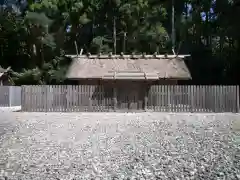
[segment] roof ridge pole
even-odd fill
[[[81,48],[80,52],[80,56],[81,56],[83,52],[83,48]]]
[[[76,40],[74,41],[76,52],[77,56],[79,56],[77,43]]]

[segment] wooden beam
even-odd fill
[[[166,59],[177,58],[175,57],[182,58],[188,57],[192,56],[187,54],[185,55],[166,55],[168,56],[164,55],[145,55],[145,57],[144,58],[149,59]],[[91,56],[85,55],[78,55],[80,56],[74,55],[66,55],[66,57],[75,58],[90,58],[94,59],[98,58],[103,59],[109,59],[109,55],[100,55],[102,56],[96,55],[89,55]],[[143,59],[143,55],[133,55],[135,56],[129,55],[122,55],[124,56],[118,55],[112,55],[111,57],[112,59],[121,58],[130,58],[139,59]]]
[[[114,81],[113,88],[113,107],[115,112],[117,109],[117,89],[116,85],[117,87],[117,83],[118,82]],[[114,72],[114,79],[116,79],[116,72]]]
[[[148,82],[145,82],[144,95],[144,110],[146,111],[147,110],[148,98]]]
[[[117,89],[116,84],[115,82],[113,89],[113,106],[115,112],[117,109]]]

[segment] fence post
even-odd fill
[[[20,86],[21,88],[21,93],[20,91],[21,95],[21,100],[20,98],[21,106],[21,110],[24,111],[25,110],[24,97],[25,97],[24,94],[24,86]]]
[[[116,87],[114,87],[113,92],[113,103],[114,111],[116,111],[117,107],[117,94]]]
[[[196,86],[192,85],[190,87],[190,91],[191,105],[191,112],[193,113],[195,109],[194,106],[194,95],[195,91],[194,93],[195,87]]]
[[[113,109],[116,113],[117,107],[117,85],[116,80],[113,84],[113,98],[112,96],[113,100]]]
[[[237,106],[235,107],[237,107],[236,111],[238,114],[240,110],[239,105],[239,87],[237,84],[236,89],[236,100]]]
[[[12,90],[12,86],[9,86],[8,92],[9,96],[8,99],[9,97],[9,102],[8,103],[10,108],[12,104],[12,93],[13,95]]]
[[[148,106],[147,108],[148,102],[148,84],[146,81],[144,85],[146,86],[142,89],[144,89],[144,110],[147,111]]]
[[[46,84],[45,86],[41,86],[39,87],[44,88],[45,94],[44,98],[43,96],[43,101],[45,105],[44,112],[48,112],[48,87]]]

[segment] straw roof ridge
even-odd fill
[[[4,73],[10,70],[11,67],[9,67],[6,69],[4,69],[1,65],[0,67],[0,72],[3,73]]]
[[[72,63],[69,68],[68,75],[67,73],[67,78],[73,79],[96,78],[102,78],[107,76],[109,77],[113,75],[113,73],[117,73],[117,78],[126,78],[122,76],[135,79],[138,73],[148,74],[148,75],[152,74],[156,74],[155,78],[172,78],[187,79],[191,79],[190,73],[185,63],[181,57],[177,57],[173,56],[170,58],[162,58],[162,56],[156,57],[156,55],[152,56],[140,55],[136,58],[131,58],[134,56],[128,55],[112,55],[111,57],[107,56],[99,55],[95,56],[79,56],[71,57],[74,59]]]
[[[134,55],[136,54],[128,55],[122,54],[118,55],[106,54],[102,54],[94,55],[89,54],[85,55],[65,55],[72,58],[79,58],[96,59],[176,59],[176,58],[180,60],[185,57],[191,56],[189,55],[167,55],[169,54],[161,55],[154,54],[152,55],[148,55],[144,54],[140,55]]]

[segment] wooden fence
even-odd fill
[[[21,87],[19,86],[0,86],[0,107],[6,107],[17,106],[21,106]]]
[[[238,86],[201,86],[167,85],[154,85],[156,86],[151,86],[146,97],[147,99],[146,107],[148,111],[169,112],[239,112],[239,90]],[[116,110],[126,110],[120,104],[115,110],[114,105],[113,90],[111,89],[106,90],[103,86],[85,85],[74,86],[72,85],[65,85],[57,86],[51,85],[53,86],[22,86],[22,110],[25,111],[54,112],[69,112],[92,111],[99,111],[106,112]],[[142,103],[142,99],[138,101]],[[122,101],[117,100],[118,103]],[[139,109],[142,110],[141,106]]]
[[[239,112],[239,90],[238,86],[186,86],[182,85],[182,86],[177,85],[175,86],[152,86],[149,93],[148,108],[155,111],[172,112]]]

